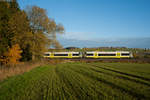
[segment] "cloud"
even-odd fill
[[[111,47],[111,46],[116,47],[121,47],[138,48],[150,48],[150,37],[143,37],[135,38],[137,37],[131,38],[113,38],[115,37],[109,38],[111,37],[107,38],[102,38],[96,37],[97,36],[91,32],[66,32],[66,33],[62,35],[57,35],[58,39],[63,46],[66,47],[70,46],[81,47],[81,48],[84,47]],[[95,35],[95,38],[94,36]]]
[[[71,38],[67,37],[69,38],[62,38],[62,37],[58,39],[63,46],[66,47],[70,46],[81,47],[81,48],[84,47],[109,47],[113,46],[114,47],[122,47],[137,48],[150,48],[150,37],[144,38],[106,38],[90,39],[80,39],[76,38],[78,39]]]
[[[82,40],[87,40],[91,39],[92,32],[67,32],[61,35],[58,35],[59,38],[69,39]]]

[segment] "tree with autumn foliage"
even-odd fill
[[[59,24],[56,24],[56,22],[48,17],[47,14],[46,10],[42,8],[35,6],[28,6],[25,11],[28,17],[28,19],[30,23],[31,30],[33,34],[33,39],[32,44],[33,42],[31,49],[32,54],[32,58],[33,60],[37,57],[41,56],[45,50],[46,51],[50,46],[50,44],[58,48],[62,46],[60,44],[57,40],[56,37],[56,33],[62,33],[64,32],[64,28],[63,25]]]
[[[4,1],[0,1],[0,64],[1,62],[10,63],[18,63],[16,62],[20,60],[23,61],[35,60],[36,58],[40,58],[42,57],[44,53],[50,46],[55,46],[53,47],[59,48],[61,47],[60,43],[57,41],[56,36],[57,33],[61,33],[61,35],[64,31],[64,29],[63,25],[59,24],[55,24],[57,23],[52,19],[47,16],[47,13],[45,9],[35,6],[31,6],[24,10],[21,10],[18,5],[17,0],[2,0]],[[12,53],[14,53],[13,57],[12,55]]]
[[[2,55],[3,57],[4,52],[8,51],[8,49],[11,45],[11,40],[10,42],[11,36],[12,34],[7,30],[9,30],[8,25],[9,25],[8,23],[10,19],[13,15],[14,14],[19,11],[20,11],[18,4],[16,1],[17,0],[13,0],[13,2],[9,2],[6,0],[2,0],[4,1],[0,1],[0,59]]]
[[[21,58],[21,56],[22,50],[21,50],[19,45],[17,44],[13,45],[10,49],[9,47],[8,52],[5,52],[4,55],[3,62],[4,64],[8,64],[13,65],[18,63],[20,58]]]

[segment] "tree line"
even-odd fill
[[[56,22],[52,19],[47,16],[47,14],[46,10],[37,6],[29,6],[25,8],[27,9],[21,10],[19,7],[19,3],[15,0],[2,0],[4,1],[0,1],[0,63],[3,64],[14,64],[18,62],[19,61],[26,61],[33,60],[41,58],[42,54],[51,46],[55,46],[53,47],[59,48],[61,47],[60,43],[57,41],[56,37],[56,33],[58,33],[62,34],[64,31],[64,26],[60,24],[56,24]]]

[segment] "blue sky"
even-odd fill
[[[48,14],[49,17],[55,19],[56,23],[61,23],[64,25],[65,29],[65,34],[61,36],[59,34],[57,38],[61,41],[66,39],[66,43],[71,39],[78,41],[83,41],[87,40],[87,42],[89,41],[106,39],[106,41],[108,40],[126,38],[135,38],[133,39],[140,38],[145,38],[150,37],[150,0],[18,0],[20,6],[23,10],[27,5],[36,5],[47,10]],[[121,46],[123,45],[119,45],[117,46]],[[71,44],[74,45],[76,44]],[[127,46],[129,45],[124,45]]]

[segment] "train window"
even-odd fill
[[[50,56],[50,54],[43,54],[46,56]]]
[[[123,53],[120,55],[125,56],[129,56],[129,53]]]
[[[116,54],[98,54],[98,56],[116,56]]]
[[[79,54],[72,54],[72,56],[79,56]]]
[[[54,56],[68,56],[68,54],[54,54]]]
[[[93,53],[88,53],[90,54],[86,54],[86,56],[93,56]]]

